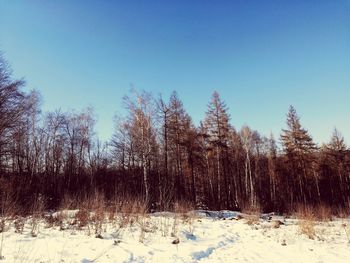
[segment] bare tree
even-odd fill
[[[151,201],[151,195],[150,191],[151,187],[150,182],[150,172],[151,166],[152,150],[154,150],[153,145],[151,145],[155,143],[155,134],[153,128],[153,123],[154,121],[153,116],[155,116],[155,108],[152,102],[152,98],[150,94],[146,92],[143,92],[140,94],[133,90],[134,97],[125,96],[124,99],[126,106],[130,113],[129,117],[129,121],[133,132],[133,138],[135,141],[135,146],[137,150],[139,162],[143,172],[143,183],[144,187],[146,204],[149,206]]]

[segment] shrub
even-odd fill
[[[314,211],[315,217],[319,220],[324,221],[328,221],[332,220],[332,210],[330,206],[324,205],[319,205],[314,208],[315,213]]]
[[[305,235],[310,239],[315,239],[316,235],[315,226],[315,222],[311,220],[308,220],[304,219],[299,222],[299,229],[300,233]]]
[[[315,214],[315,210],[313,207],[302,205],[300,205],[297,210],[297,217],[299,220],[298,224],[299,230],[300,233],[305,235],[309,238],[311,239],[315,239],[316,235],[315,226],[315,218],[316,220]]]
[[[90,214],[88,210],[84,208],[82,208],[76,213],[75,218],[77,220],[78,224],[79,227],[81,228],[88,225],[90,218]]]
[[[31,223],[31,234],[34,238],[35,237],[38,235],[39,229],[39,222],[43,214],[45,207],[45,202],[42,196],[39,195],[39,196],[34,199],[31,209],[32,218]]]
[[[14,222],[15,230],[16,233],[18,233],[22,234],[24,229],[25,222],[25,218],[21,217],[17,217]]]

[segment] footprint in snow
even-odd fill
[[[210,253],[211,255],[215,249],[214,247],[210,247],[205,250],[206,251],[201,251],[192,253],[192,257],[196,260],[200,260],[204,258],[209,257]]]
[[[186,237],[188,240],[192,240],[193,241],[197,240],[197,238],[194,234],[188,233],[186,233]]]

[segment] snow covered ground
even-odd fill
[[[26,219],[23,233],[15,233],[14,221],[8,221],[6,230],[3,234],[3,258],[0,262],[149,262],[296,262],[350,262],[350,219],[338,219],[328,222],[318,222],[312,227],[315,231],[314,239],[310,239],[307,235],[301,233],[299,220],[265,215],[259,218],[229,211],[215,212],[196,211],[186,215],[181,215],[170,213],[157,213],[143,217],[134,215],[130,217],[117,216],[112,220],[106,219],[102,226],[101,238],[96,238],[95,231],[99,226],[95,222],[81,228],[74,218],[77,211],[70,211],[62,226],[48,226],[48,222],[40,221],[36,238],[31,235],[31,218]]]

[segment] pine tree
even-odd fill
[[[327,165],[332,172],[331,176],[333,180],[332,185],[337,184],[334,182],[338,182],[338,186],[339,192],[333,195],[340,195],[339,201],[342,203],[346,203],[349,196],[350,188],[349,183],[350,185],[350,177],[349,173],[346,173],[347,167],[346,161],[347,153],[347,147],[345,143],[344,139],[340,132],[335,128],[332,135],[330,142],[326,145],[324,151],[326,155],[326,161]],[[331,187],[335,189],[335,186]]]
[[[196,178],[195,167],[198,166],[202,158],[200,150],[200,143],[199,138],[200,136],[193,124],[192,119],[188,116],[186,123],[185,130],[185,136],[184,143],[186,151],[187,161],[189,167],[190,173],[190,198],[192,201],[193,205],[197,206],[197,192],[196,185],[197,181]]]
[[[184,158],[184,154],[185,150],[184,145],[184,141],[185,137],[187,120],[189,117],[184,108],[182,102],[175,91],[171,94],[168,108],[170,109],[169,116],[169,130],[168,134],[170,149],[170,154],[172,161],[173,171],[173,188],[175,192],[175,196],[177,200],[181,200],[185,195],[185,187]]]
[[[312,176],[316,185],[317,192],[318,198],[320,194],[318,184],[318,179],[313,168],[313,153],[317,148],[307,130],[302,127],[300,123],[300,119],[296,112],[295,108],[292,106],[290,106],[289,111],[287,115],[287,129],[282,130],[281,138],[282,142],[288,161],[289,166],[293,175],[294,179],[297,177],[299,188],[299,201],[303,201],[306,205],[307,201],[307,197],[311,198],[311,188],[307,182]]]
[[[209,148],[215,160],[213,164],[214,169],[213,170],[216,174],[216,201],[220,209],[222,202],[222,195],[221,190],[223,184],[224,188],[226,207],[229,207],[229,195],[227,173],[227,161],[224,154],[225,150],[227,150],[229,134],[229,127],[230,129],[229,120],[230,118],[227,112],[228,110],[227,106],[221,99],[217,91],[215,91],[212,96],[210,103],[208,104],[208,108],[204,122],[204,126],[209,140]]]

